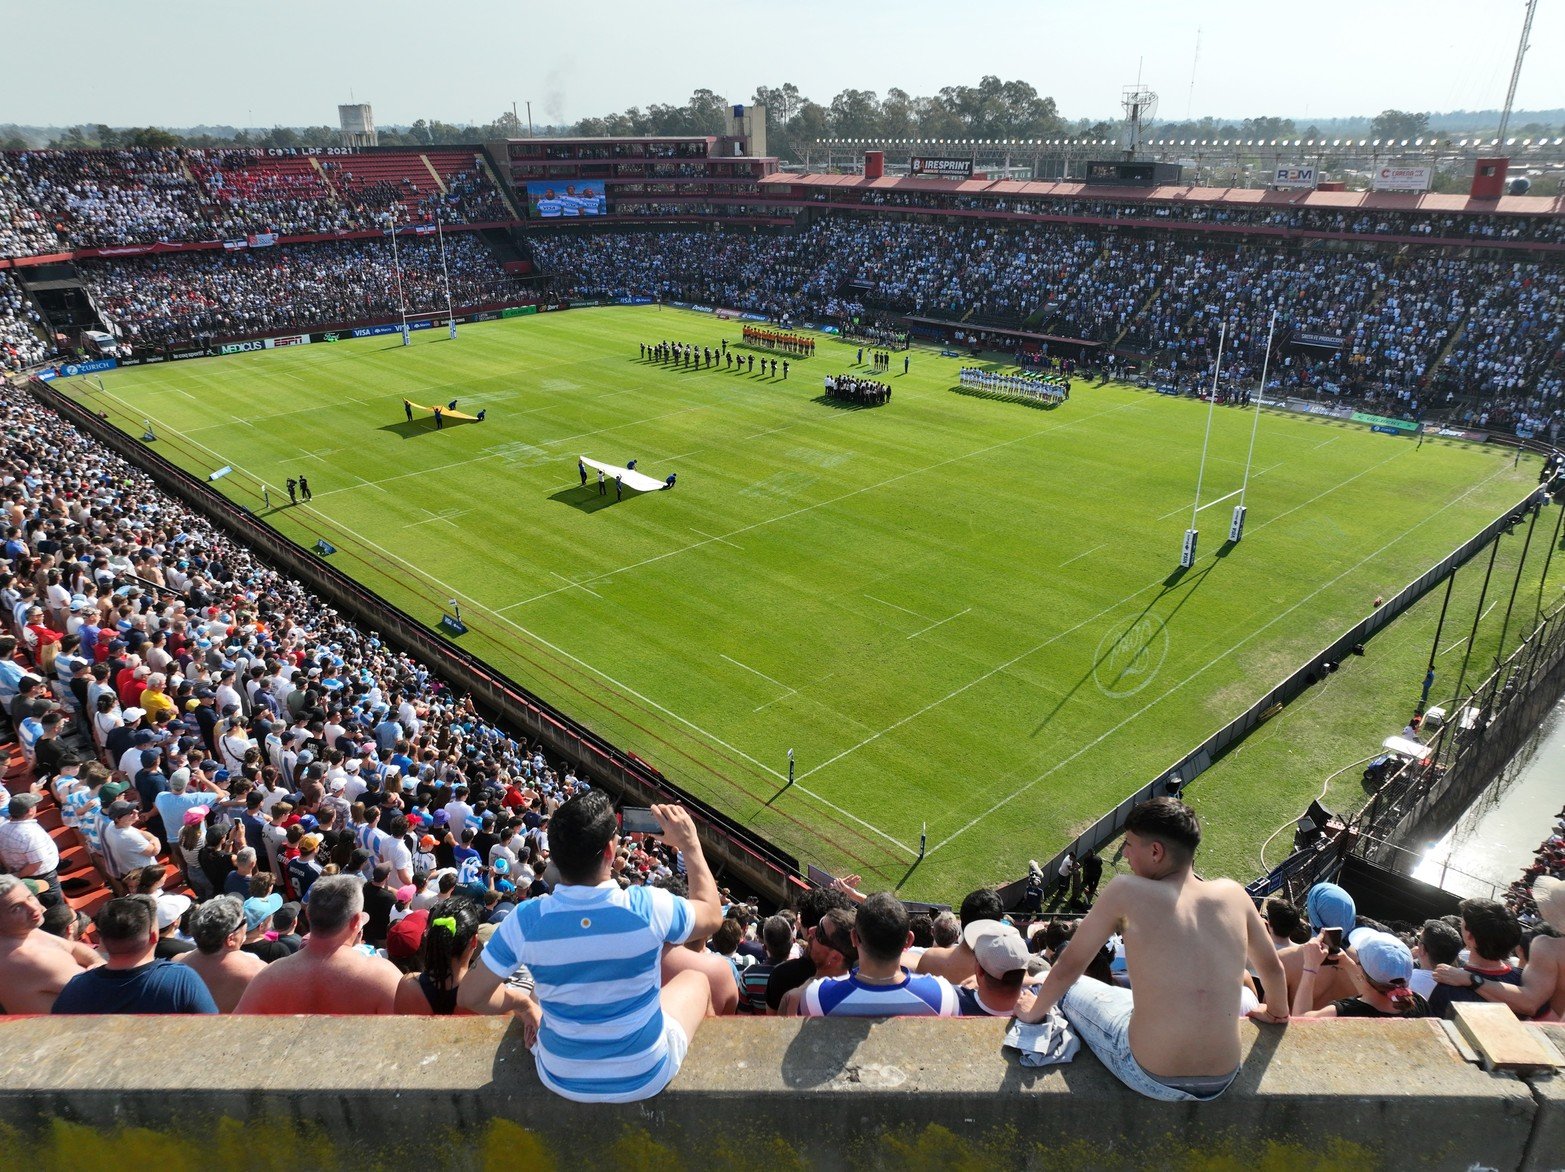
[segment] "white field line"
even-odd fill
[[[1025,441],[1041,435],[1122,411],[1139,405],[1128,403],[1090,416],[1044,427],[1032,432],[945,459],[929,466],[906,470],[880,481],[734,529],[725,534],[664,552],[582,580],[588,582],[594,582],[697,549],[714,541],[723,540],[841,502],[864,493],[874,491],[909,477],[922,475],[937,469]],[[541,593],[508,605],[495,613],[521,607],[558,593],[563,587]]]
[[[451,597],[464,599],[475,609],[494,616],[497,620],[544,648],[597,676],[641,703],[673,720],[714,744],[732,753],[780,781],[786,782],[786,776],[686,718],[656,702],[590,663],[574,655],[449,584],[355,531],[350,531],[356,540],[437,586]],[[872,824],[801,785],[795,784],[792,788],[855,823],[894,846],[910,857],[917,857],[917,852]]]
[[[1084,552],[1074,556],[1061,563],[1059,568],[1063,568],[1096,552],[1106,547],[1107,543],[1102,543]]]
[[[866,594],[863,596],[872,601],[876,601],[886,606],[897,610],[926,622],[930,622],[929,617],[894,603],[887,601],[876,596]]]
[[[581,586],[560,574],[551,571],[552,575],[574,586],[579,586],[579,588],[596,598],[602,599],[602,596],[586,586]]]
[[[692,527],[687,527],[691,531],[717,542],[728,545],[736,549],[742,549],[742,547],[715,535],[710,534],[705,531]]]
[[[1204,511],[1208,508],[1212,507],[1234,497],[1239,495],[1242,490],[1235,490],[1225,495],[1198,507],[1197,512]]]
[[[907,640],[911,640],[966,614],[971,612],[972,608],[969,607],[944,619],[937,621],[922,629],[907,636]]]
[[[1080,757],[1200,676],[1213,666],[1349,575],[1380,555],[1408,535],[1410,528],[1394,537],[1384,545],[1320,586],[1291,606],[1245,636],[1169,689],[1100,735],[993,805],[928,850],[926,854],[931,855],[1053,774]],[[1424,525],[1455,505],[1500,473],[1502,469],[1452,499],[1418,523],[1414,528]]]
[[[720,658],[784,690],[785,694],[768,703],[774,703],[796,693],[797,689],[789,686],[725,654],[720,653]],[[752,711],[758,711],[768,705],[761,705]]]

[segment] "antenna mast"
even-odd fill
[[[1508,127],[1513,107],[1515,95],[1525,54],[1529,46],[1528,42],[1538,0],[1527,0],[1526,13],[1499,127],[1498,136],[1498,145],[1503,149],[1506,143]]]

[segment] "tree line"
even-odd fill
[[[749,103],[767,107],[768,153],[801,163],[818,139],[1042,139],[1072,136],[1113,140],[1121,130],[1119,122],[1064,118],[1052,97],[1040,95],[1030,83],[986,75],[975,85],[946,86],[933,95],[917,97],[895,86],[884,93],[848,87],[823,104],[808,97],[793,83],[757,87]],[[124,147],[327,147],[341,144],[340,130],[329,126],[259,129],[200,127],[182,131],[156,127],[118,128],[98,123],[50,131],[12,125],[0,126],[0,149]],[[1287,117],[1166,120],[1148,125],[1148,140],[1312,140],[1343,135],[1392,141],[1471,136],[1473,130],[1443,130],[1432,113],[1389,109],[1368,120],[1331,120],[1303,125]],[[533,134],[556,136],[653,136],[722,135],[731,101],[709,89],[700,87],[682,104],[655,103],[564,125],[534,126]],[[524,137],[530,128],[510,109],[487,123],[466,125],[421,118],[409,125],[384,127],[377,132],[381,146],[429,147]],[[1565,127],[1534,121],[1512,126],[1510,133],[1520,138],[1565,135]]]

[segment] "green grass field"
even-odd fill
[[[461,599],[467,649],[805,860],[918,896],[952,899],[979,882],[1013,878],[1243,709],[1261,692],[1523,494],[1536,477],[1537,462],[1470,445],[1385,437],[1358,426],[1267,412],[1259,422],[1245,541],[1222,552],[1233,499],[1201,512],[1201,557],[1193,571],[1170,583],[1190,513],[1207,405],[1124,387],[1077,387],[1069,403],[1051,410],[956,391],[959,362],[916,350],[887,407],[851,411],[820,399],[821,376],[852,370],[856,347],[826,337],[788,379],[666,368],[637,359],[638,341],[738,342],[738,323],[653,307],[575,311],[464,327],[456,343],[431,330],[406,349],[389,337],[109,372],[103,392],[61,383],[133,432],[150,417],[163,455],[200,474],[232,464],[218,486],[304,546],[325,535],[342,570],[433,625],[446,598]],[[1194,791],[1209,828],[1208,868],[1248,877],[1262,839],[1315,796],[1326,774],[1400,728],[1416,695],[1433,628],[1427,602],[1209,773]],[[1253,414],[1223,407],[1215,413],[1203,500],[1239,489]],[[578,454],[679,478],[676,490],[615,499],[578,486]],[[405,423],[402,398],[489,412],[483,424]],[[314,504],[263,510],[259,488],[304,473]],[[926,822],[928,857],[914,866]]]

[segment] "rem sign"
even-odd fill
[[[1317,184],[1318,172],[1313,166],[1276,167],[1271,186],[1278,188],[1303,189],[1313,189]]]

